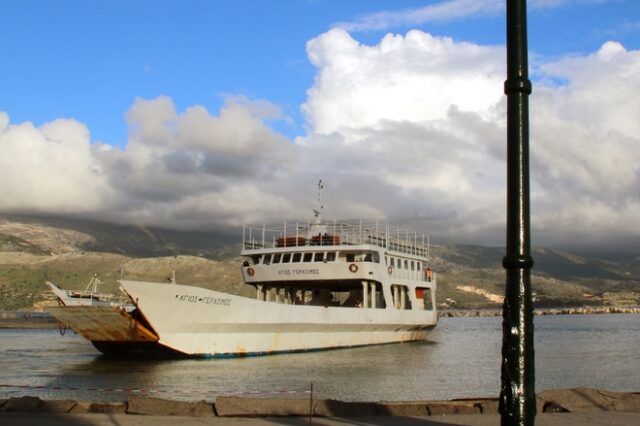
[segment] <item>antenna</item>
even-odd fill
[[[317,197],[317,208],[313,210],[315,219],[316,219],[316,223],[321,223],[322,219],[321,217],[322,213],[323,206],[322,201],[322,191],[324,187],[324,185],[321,179],[318,182],[317,186],[318,190]]]

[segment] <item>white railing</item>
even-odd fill
[[[421,233],[413,232],[385,223],[356,221],[350,222],[332,222],[313,223],[286,222],[278,226],[243,226],[243,249],[275,248],[273,247],[340,245],[373,245],[385,248],[390,252],[402,253],[429,258],[429,250],[430,240],[428,235]]]

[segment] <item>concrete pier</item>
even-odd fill
[[[9,426],[45,424],[52,425],[159,425],[167,424],[194,425],[271,425],[276,424],[297,425],[310,424],[329,425],[467,425],[476,426],[499,424],[498,404],[497,398],[438,401],[348,402],[333,400],[254,398],[230,396],[221,396],[213,403],[202,401],[192,402],[176,401],[147,397],[135,397],[125,402],[108,403],[67,400],[43,400],[37,397],[25,396],[0,400],[0,424]],[[618,426],[637,425],[640,411],[640,393],[625,393],[587,388],[543,391],[537,395],[538,413],[536,417],[536,425],[609,425]]]

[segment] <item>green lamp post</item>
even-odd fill
[[[529,169],[529,142],[528,97],[532,89],[528,76],[526,12],[526,0],[507,0],[507,77],[504,88],[507,99],[507,208],[506,255],[503,260],[503,266],[506,270],[506,286],[503,310],[503,334],[500,407],[501,425],[534,425],[536,411],[533,330],[533,312],[531,292],[530,270],[534,264],[530,252]]]

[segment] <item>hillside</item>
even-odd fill
[[[60,253],[82,251],[116,253],[134,257],[148,257],[182,255],[186,254],[214,259],[227,257],[237,254],[237,248],[232,247],[241,240],[241,229],[233,229],[222,232],[206,231],[183,231],[141,226],[123,225],[87,220],[48,216],[43,217],[24,215],[13,215],[1,214],[0,219],[0,250],[11,243],[15,247],[16,239],[48,253]],[[2,243],[6,239],[12,242]]]
[[[104,292],[117,292],[117,279],[123,278],[163,281],[169,279],[175,269],[177,282],[210,288],[253,297],[253,289],[242,283],[238,253],[240,235],[224,234],[213,232],[190,232],[118,225],[91,221],[0,215],[0,310],[40,309],[54,301],[44,284],[47,279],[70,289],[84,289],[94,274],[98,272]],[[567,306],[640,305],[640,258],[616,261],[585,257],[544,248],[534,248],[533,255],[535,262],[532,277],[535,304],[540,307]],[[439,274],[438,304],[444,307],[467,308],[497,308],[504,293],[505,280],[501,262],[504,252],[501,248],[456,245],[444,246],[433,245],[431,249],[433,269]]]
[[[579,256],[574,254],[538,247],[531,250],[535,262],[531,278],[535,307],[579,306],[584,305],[601,306],[612,305],[619,306],[640,306],[640,274],[638,268],[638,259],[617,262]],[[439,276],[439,296],[456,301],[451,305],[460,308],[481,308],[498,307],[500,303],[492,302],[483,292],[489,295],[504,295],[505,277],[501,263],[505,249],[476,246],[458,246],[433,246],[432,251],[434,269],[441,272]]]
[[[26,253],[2,252],[0,256],[0,310],[41,310],[46,304],[55,304],[55,300],[44,284],[47,280],[56,283],[67,289],[85,290],[92,276],[97,273],[101,282],[100,292],[118,293],[117,280],[122,277],[128,279],[158,281],[169,281],[174,270],[177,283],[194,285],[247,296],[254,295],[250,288],[242,283],[239,267],[240,261],[217,261],[191,256],[145,258],[133,258],[117,254],[80,252],[45,256]]]

